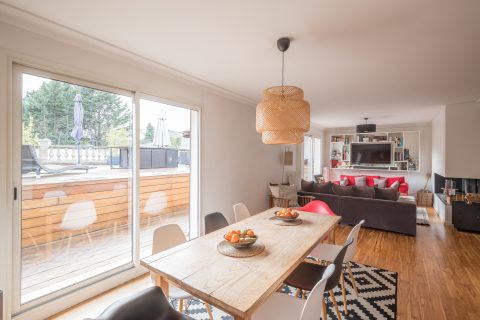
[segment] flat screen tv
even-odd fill
[[[392,143],[351,143],[351,164],[364,165],[390,165],[392,162]]]

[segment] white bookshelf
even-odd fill
[[[383,167],[377,166],[372,166],[371,169],[384,169],[400,171],[405,171],[420,172],[420,131],[397,131],[395,132],[382,132],[366,133],[344,134],[332,134],[330,137],[330,168],[352,169],[356,169],[351,162],[350,154],[350,147],[352,142],[357,143],[375,143],[388,142],[392,143],[392,148],[393,152],[392,157],[393,160],[391,164]]]

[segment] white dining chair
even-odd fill
[[[69,205],[62,219],[62,221],[58,227],[60,230],[68,232],[67,253],[70,249],[71,245],[71,240],[74,232],[83,230],[87,236],[90,245],[92,245],[92,240],[88,229],[92,224],[96,222],[97,218],[97,214],[95,204],[92,200],[86,200],[84,201],[76,202]]]
[[[233,206],[234,214],[235,218],[235,222],[238,222],[247,218],[251,216],[251,215],[247,207],[244,203],[238,203],[234,205]]]
[[[365,223],[365,220],[361,220],[356,226],[355,225],[349,234],[346,241],[347,243],[349,239],[353,239],[352,244],[348,248],[346,252],[345,256],[343,260],[343,264],[347,267],[348,273],[350,278],[357,297],[359,294],[353,274],[351,268],[351,262],[356,252],[357,243],[358,239],[358,235],[362,225]],[[327,244],[321,243],[314,248],[309,255],[315,258],[323,261],[332,262],[335,258],[339,251],[342,249],[343,245]],[[346,315],[348,315],[345,290],[344,279],[343,271],[342,270],[341,281],[341,285],[342,293],[344,301],[344,310]]]
[[[327,267],[320,281],[318,282],[310,293],[306,301],[286,294],[277,292],[273,293],[265,303],[261,305],[257,311],[253,315],[252,320],[263,320],[267,319],[284,320],[292,320],[296,319],[303,320],[317,320],[321,319],[326,320],[322,314],[326,315],[326,310],[322,310],[324,305],[322,302],[324,298],[324,291],[326,283],[335,270],[335,266],[332,264]]]
[[[185,235],[179,225],[175,224],[166,224],[168,225],[161,226],[154,230],[153,237],[152,251],[152,255],[169,249],[187,242]],[[179,311],[183,314],[184,304],[185,300],[192,298],[192,295],[179,288],[169,283],[169,297],[172,299],[179,300]],[[213,320],[213,316],[212,314],[211,307],[208,303],[204,302],[210,320]],[[155,283],[154,275],[152,273],[152,281]]]

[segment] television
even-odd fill
[[[355,165],[388,165],[392,164],[392,143],[351,143],[351,164]]]

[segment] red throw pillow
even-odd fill
[[[358,176],[350,175],[342,175],[341,174],[340,179],[347,178],[348,182],[348,186],[352,186],[355,185],[355,177],[359,177]]]
[[[367,186],[372,187],[374,186],[374,179],[378,179],[382,177],[380,176],[368,176],[366,177],[367,185]]]
[[[387,187],[389,187],[396,181],[400,182],[398,183],[400,184],[405,183],[405,178],[403,177],[388,177],[387,180]]]

